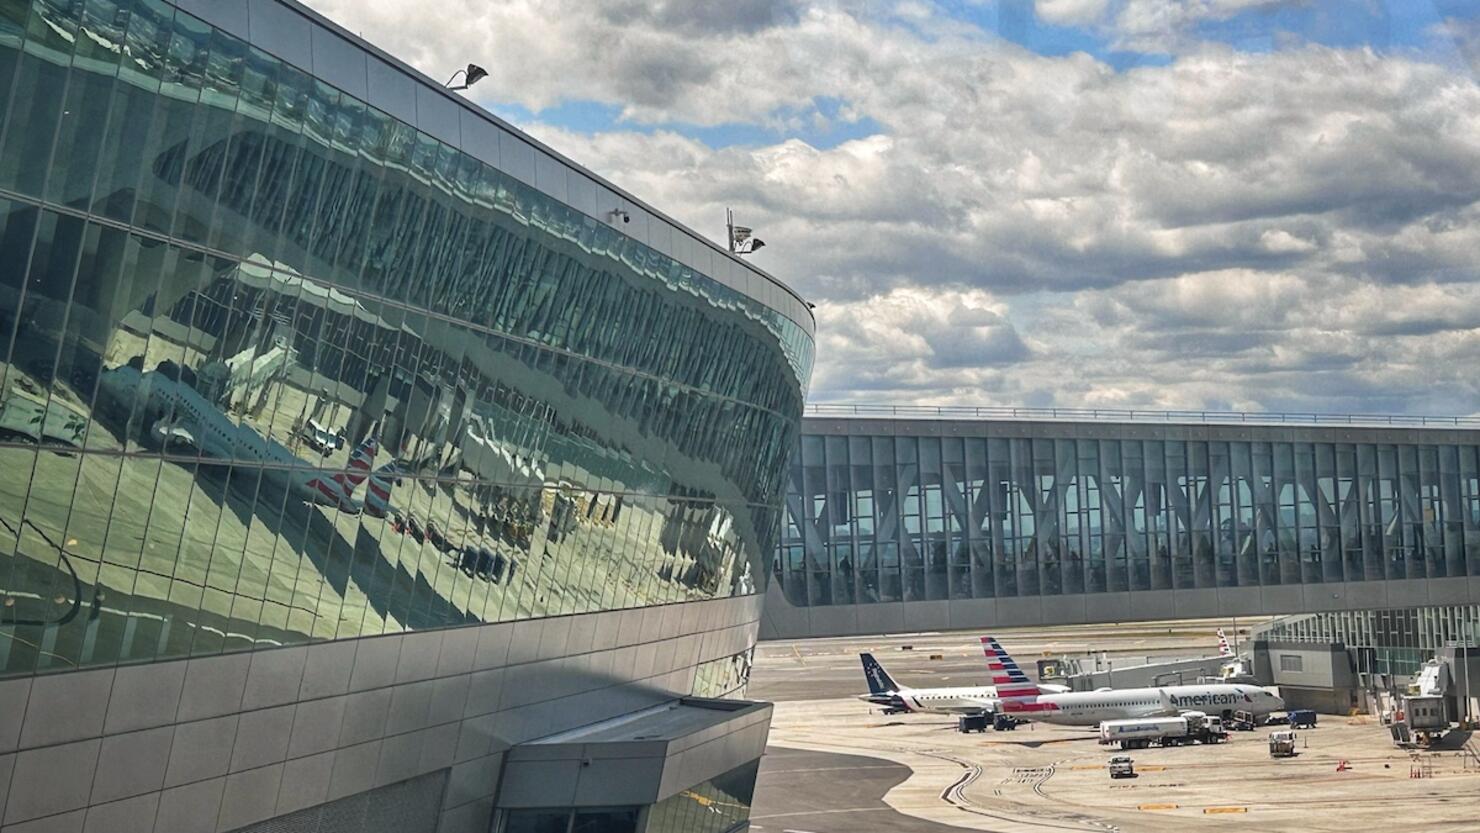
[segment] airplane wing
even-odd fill
[[[978,714],[984,711],[996,711],[1001,701],[995,698],[969,698],[961,700],[961,705],[945,709],[944,710],[956,714]]]

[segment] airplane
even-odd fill
[[[1219,657],[1225,661],[1219,668],[1219,679],[1226,683],[1252,683],[1257,684],[1257,680],[1248,663],[1231,648],[1221,627],[1217,632],[1219,640]]]
[[[201,455],[224,460],[248,460],[272,464],[264,472],[284,476],[291,494],[310,503],[357,515],[364,508],[352,495],[369,474],[379,445],[374,435],[367,437],[353,452],[344,471],[330,473],[314,468],[281,444],[267,438],[249,426],[234,422],[175,374],[163,371],[176,366],[163,362],[156,371],[145,371],[133,363],[106,370],[100,375],[100,387],[125,413],[137,402],[143,402],[140,412],[154,419],[148,435],[161,446],[184,445],[197,449]]]
[[[962,714],[974,715],[996,710],[999,698],[995,687],[988,686],[945,687],[915,689],[898,685],[871,653],[861,653],[860,657],[869,689],[869,694],[858,695],[858,699],[882,707],[886,714],[905,713]],[[1065,686],[1044,685],[1043,689],[1062,692],[1069,691]]]
[[[1158,716],[1175,716],[1188,711],[1198,711],[1230,718],[1235,711],[1247,711],[1259,717],[1284,708],[1283,699],[1256,685],[1221,683],[1057,693],[1047,691],[1032,682],[994,637],[984,636],[981,640],[1000,703],[999,711],[1014,717],[1039,722],[1073,726],[1094,726],[1103,721]]]

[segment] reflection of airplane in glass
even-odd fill
[[[286,476],[291,493],[305,501],[357,514],[363,507],[351,496],[368,475],[379,444],[374,436],[367,437],[351,455],[346,470],[331,475],[313,468],[281,444],[265,437],[249,426],[234,422],[191,387],[165,371],[166,363],[161,363],[159,370],[145,372],[133,363],[104,371],[100,380],[101,389],[125,410],[138,405],[145,418],[154,420],[147,433],[159,445],[185,445],[198,450],[204,456],[224,460],[243,460],[283,467],[286,471],[267,469],[266,473]],[[377,516],[384,516],[389,494],[388,487],[379,503]]]
[[[391,489],[400,482],[400,471],[393,462],[386,464],[370,473],[367,488],[367,493],[362,510],[367,514],[380,519],[391,515],[390,500]]]

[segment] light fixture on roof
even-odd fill
[[[488,72],[483,68],[475,64],[469,63],[466,68],[455,71],[444,86],[453,91],[464,90],[470,87],[478,81],[487,76]],[[463,75],[463,84],[456,86],[451,85],[459,74]]]
[[[737,255],[744,255],[753,253],[766,245],[762,240],[753,236],[751,227],[736,226],[733,221],[733,212],[727,208],[727,224],[729,251]]]

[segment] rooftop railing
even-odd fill
[[[803,414],[809,417],[860,417],[894,419],[963,419],[1082,422],[1188,423],[1225,424],[1480,429],[1480,416],[1386,415],[1364,414],[1282,413],[1228,411],[1120,409],[986,406],[948,406],[824,403],[808,403]]]

